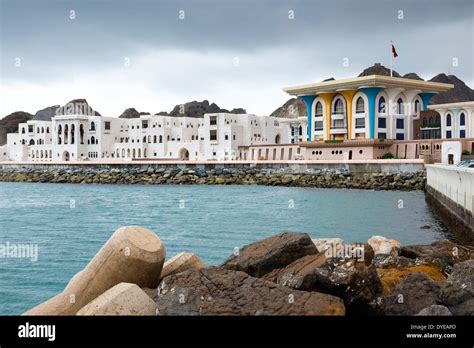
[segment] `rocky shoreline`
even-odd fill
[[[117,230],[83,270],[73,277],[62,293],[28,311],[25,315],[262,315],[335,315],[339,316],[396,315],[474,315],[474,249],[441,239],[429,245],[401,246],[399,242],[379,236],[372,236],[367,242],[346,244],[338,238],[311,239],[308,234],[285,232],[231,251],[231,256],[219,266],[208,267],[193,253],[183,252],[166,261],[165,247],[158,236],[148,229],[136,226],[127,226]]]
[[[290,186],[328,188],[342,188],[388,190],[423,190],[425,186],[426,176],[424,171],[393,174],[389,173],[374,173],[354,174],[347,170],[332,169],[299,171],[289,169],[243,168],[227,168],[207,170],[198,168],[188,169],[175,168],[171,169],[149,167],[148,169],[130,168],[97,169],[93,168],[79,169],[37,169],[33,168],[15,169],[0,169],[0,181],[21,182],[96,184],[187,184],[228,185],[233,184],[248,185]]]

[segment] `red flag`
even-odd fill
[[[395,48],[393,44],[392,45],[392,50],[393,56],[394,58],[398,57],[398,55]]]

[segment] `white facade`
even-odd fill
[[[51,121],[31,121],[19,124],[19,132],[7,134],[7,158],[13,161],[28,161],[49,162],[87,160],[104,160],[111,159],[128,161],[136,159],[227,160],[243,159],[242,147],[254,145],[277,144],[285,144],[289,142],[289,125],[275,117],[240,114],[216,113],[218,114],[205,114],[203,118],[178,117],[154,115],[143,115],[139,118],[129,119],[81,115],[62,115],[53,117]]]
[[[440,115],[441,119],[441,137],[446,139],[455,138],[474,138],[474,101],[469,101],[468,102],[464,102],[441,104],[431,105],[427,108],[437,111]]]

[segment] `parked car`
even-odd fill
[[[455,165],[458,167],[467,167],[472,168],[471,165],[474,165],[474,160],[464,160],[459,162]]]

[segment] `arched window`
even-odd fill
[[[403,102],[403,101],[400,97],[397,101],[397,112],[398,114],[402,114],[404,113]]]
[[[40,129],[41,128],[37,127],[37,133],[40,133]]]
[[[84,144],[84,129],[83,124],[80,124],[80,143],[83,144]]]
[[[428,122],[429,126],[429,127],[433,127],[434,125],[433,121],[434,123],[433,117],[430,117],[429,120],[429,124]]]
[[[49,127],[46,128],[46,133],[48,133],[49,135],[50,129],[49,131]]]
[[[386,104],[385,99],[382,95],[382,97],[380,97],[378,105],[378,112],[381,113],[386,113]]]
[[[148,143],[151,143],[151,137],[152,136],[148,135]]]
[[[414,108],[415,113],[419,112],[420,110],[420,103],[418,99],[416,101],[415,99]]]
[[[95,131],[95,122],[92,121],[90,125],[90,131]]]
[[[60,124],[58,127],[58,144],[61,144],[62,142],[61,136],[62,134],[62,127]]]
[[[460,126],[465,126],[465,115],[463,111],[460,115]]]
[[[99,140],[98,142],[98,138],[97,137],[95,143],[98,144]]]
[[[452,122],[451,115],[452,114],[447,114],[446,119],[446,126],[449,127],[450,127]]]
[[[35,143],[34,144],[34,139],[30,139],[29,144],[30,145],[34,145]]]
[[[74,144],[75,140],[75,126],[73,123],[71,126],[71,144]]]
[[[435,125],[436,127],[440,127],[440,115],[437,115],[435,118]]]
[[[299,129],[299,136],[301,136],[303,132],[302,126],[300,124]]]
[[[91,145],[92,144],[95,144],[95,138],[93,135],[90,140]]]
[[[157,143],[157,137],[155,134],[153,137],[153,143]]]
[[[22,128],[22,134],[25,134],[25,128]]]
[[[170,135],[167,136],[167,141],[170,141]]]
[[[68,130],[68,126],[67,123],[64,127],[64,144],[67,144],[68,142],[68,134],[69,128]]]
[[[143,138],[143,143],[146,143],[147,141],[147,139],[145,135]]]
[[[365,111],[365,106],[364,99],[361,97],[360,96],[357,100],[356,105],[356,113],[364,113]]]
[[[321,102],[317,102],[315,110],[315,117],[319,117],[323,116],[323,109],[322,104]]]
[[[161,134],[159,137],[159,143],[162,143],[163,142],[163,138]]]
[[[44,127],[41,128],[41,133],[44,133]]]
[[[338,98],[335,103],[334,106],[334,113],[337,114],[343,114],[344,111],[342,99]]]
[[[427,126],[427,124],[426,117],[423,117],[422,120],[422,128],[426,128]]]

